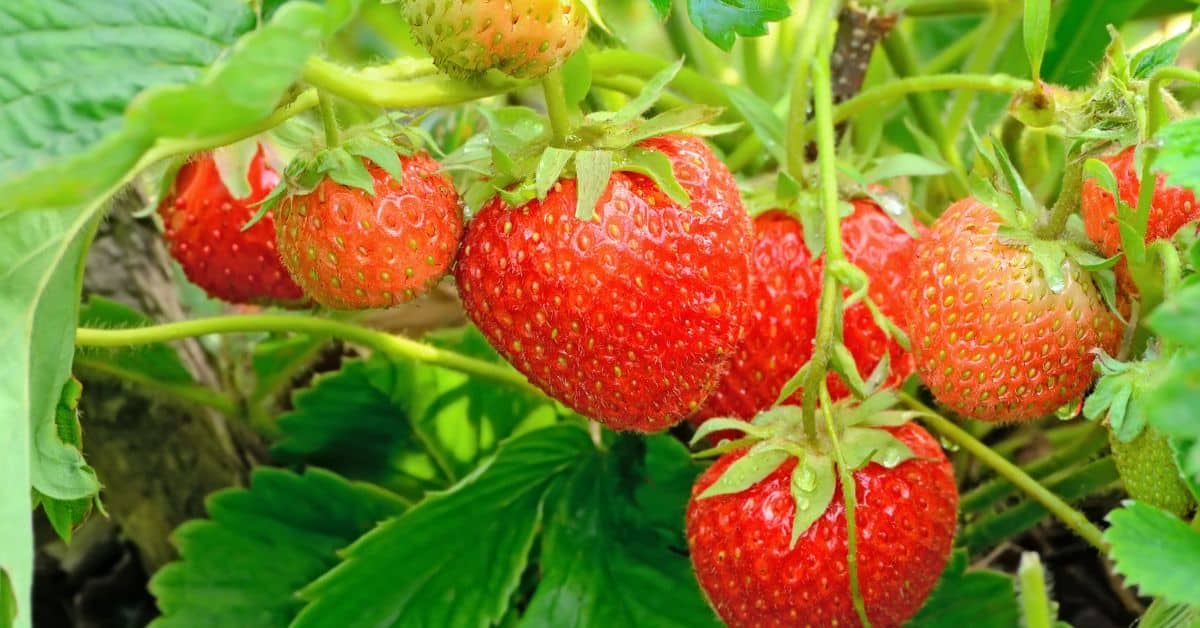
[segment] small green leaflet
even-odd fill
[[[834,461],[829,457],[810,454],[795,465],[790,483],[790,490],[795,506],[795,513],[792,524],[790,547],[794,548],[800,537],[825,513],[833,499],[837,483],[837,476]]]
[[[650,177],[658,187],[674,201],[684,207],[688,207],[690,203],[690,198],[687,192],[678,181],[674,174],[672,164],[665,154],[658,151],[635,147],[629,149],[618,155],[615,168],[622,171],[636,172]]]
[[[1165,340],[1190,347],[1200,347],[1200,325],[1196,325],[1196,321],[1200,319],[1200,284],[1193,284],[1182,289],[1165,302],[1150,315],[1145,323]]]
[[[788,0],[688,0],[688,13],[694,25],[712,42],[724,50],[730,51],[737,35],[749,37],[761,36],[767,34],[767,23],[784,19],[790,15]]]
[[[543,153],[538,165],[535,175],[535,187],[538,200],[543,200],[562,174],[564,169],[576,154],[572,151],[555,147],[547,147]]]
[[[1157,136],[1162,146],[1154,163],[1154,169],[1167,173],[1167,184],[1186,187],[1194,192],[1200,192],[1200,169],[1196,168],[1196,164],[1200,159],[1200,118],[1187,118],[1169,124],[1161,129]]]
[[[1188,37],[1189,33],[1182,33],[1165,40],[1155,45],[1140,51],[1133,56],[1131,62],[1133,77],[1137,79],[1148,79],[1156,69],[1174,64],[1181,47]]]
[[[596,150],[586,150],[577,152],[575,159],[575,163],[577,178],[577,195],[576,218],[580,220],[589,221],[595,217],[596,206],[608,185],[613,168],[613,155],[612,151]]]
[[[1046,48],[1051,15],[1050,0],[1025,0],[1024,5],[1023,31],[1024,43],[1031,70],[1031,77],[1036,81],[1040,80],[1041,65]]]
[[[1161,597],[1171,602],[1200,605],[1200,587],[1195,586],[1200,579],[1200,531],[1194,530],[1186,523],[1167,513],[1147,505],[1127,500],[1124,507],[1114,510],[1107,516],[1110,526],[1105,532],[1104,537],[1111,547],[1110,554],[1117,572],[1123,575],[1129,583],[1135,584],[1142,595]]]
[[[844,459],[851,470],[857,470],[872,462],[879,464],[887,468],[894,468],[903,462],[913,458],[914,454],[909,447],[890,433],[882,429],[851,427],[846,429],[841,442]]]
[[[763,441],[732,463],[718,479],[699,495],[698,500],[721,495],[738,493],[753,486],[776,470],[790,455],[784,450],[760,447],[770,441]]]
[[[948,173],[950,169],[946,164],[928,158],[921,155],[909,153],[901,153],[885,156],[875,160],[871,168],[862,174],[863,183],[872,183],[900,177],[936,176]]]

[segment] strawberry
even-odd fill
[[[697,424],[710,417],[730,416],[748,419],[774,403],[782,387],[812,355],[821,287],[823,258],[813,261],[805,245],[800,222],[783,211],[769,211],[755,218],[751,263],[751,312],[746,337],[734,357],[729,371],[692,421]],[[901,287],[915,251],[914,240],[868,198],[853,200],[854,212],[841,221],[841,234],[848,259],[868,274],[871,297],[884,313],[902,325]],[[843,321],[844,342],[854,357],[861,376],[868,377],[886,352],[890,355],[891,370],[884,386],[898,386],[913,370],[912,357],[876,325],[867,306],[859,301],[846,309]],[[828,380],[834,400],[850,394],[840,378],[831,373]],[[799,404],[798,392],[788,400]]]
[[[572,408],[615,429],[649,431],[667,428],[698,408],[716,384],[743,333],[748,306],[750,223],[731,174],[701,139],[673,134],[642,141],[640,147],[666,156],[691,205],[684,206],[666,194],[649,175],[615,170],[609,177],[591,220],[577,217],[577,180],[559,179],[541,201],[534,199],[514,208],[497,196],[483,207],[469,225],[454,275],[468,315],[504,357],[546,392]]]
[[[416,40],[427,49],[438,67],[449,74],[459,77],[477,76],[492,68],[517,78],[539,78],[562,64],[582,44],[587,28],[587,17],[577,0],[511,0],[482,2],[477,0],[408,0],[400,5]]]
[[[1017,421],[1038,418],[1081,396],[1095,378],[1092,350],[1098,348],[1114,353],[1122,335],[1117,318],[1108,311],[1089,275],[1068,257],[1060,265],[1064,281],[1061,291],[1054,293],[1030,246],[1003,241],[997,230],[1002,220],[993,209],[970,197],[951,205],[919,242],[906,293],[908,325],[917,372],[940,402],[959,413],[985,421]]]
[[[422,151],[399,156],[400,179],[368,159],[361,159],[373,183],[373,192],[336,182],[330,177],[322,177],[309,192],[289,194],[279,202],[276,219],[279,247],[285,265],[312,300],[335,309],[360,309],[386,307],[405,302],[429,290],[445,275],[454,257],[463,228],[460,201],[450,180],[439,172],[439,164]]]
[[[243,198],[235,198],[221,180],[215,159],[211,154],[202,154],[184,164],[177,174],[171,191],[158,207],[171,255],[179,262],[188,278],[212,297],[239,304],[299,304],[305,296],[285,270],[277,252],[273,217],[269,212],[256,224],[243,232],[241,228],[257,210],[256,206],[279,182],[280,176],[266,163],[264,149],[259,146],[249,165],[247,176],[251,193]]]
[[[1159,173],[1156,178],[1145,238],[1146,243],[1171,237],[1186,223],[1200,219],[1200,204],[1193,193],[1186,188],[1165,185],[1166,174]],[[1088,178],[1083,184],[1081,210],[1087,235],[1107,257],[1122,251],[1116,205],[1111,194],[1103,189],[1095,180]],[[1116,155],[1103,160],[1114,176],[1121,199],[1131,207],[1136,207],[1141,189],[1138,169],[1135,161],[1136,147],[1131,146]],[[1135,290],[1124,259],[1117,266],[1117,275],[1123,287],[1131,293]]]
[[[799,491],[818,492],[804,473],[794,473],[801,459],[790,455],[757,482],[741,491],[705,495],[738,462],[755,450],[741,447],[723,455],[695,481],[685,523],[691,558],[699,583],[721,619],[732,628],[756,626],[859,626],[852,600],[847,557],[847,523],[840,481],[828,479],[831,489],[822,494],[829,504],[817,506],[805,530],[795,537],[797,507],[812,507],[809,498],[795,497]],[[937,581],[947,561],[956,527],[957,494],[952,468],[934,437],[912,422],[885,430],[916,455],[890,467],[872,460],[854,472],[859,589],[872,626],[899,626],[915,614]],[[803,460],[812,461],[811,451]]]
[[[1194,503],[1190,491],[1180,475],[1167,438],[1154,429],[1147,427],[1135,439],[1124,443],[1110,431],[1110,443],[1114,462],[1127,493],[1134,499],[1172,513],[1181,518],[1186,516],[1192,509]]]

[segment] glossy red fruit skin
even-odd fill
[[[847,565],[845,508],[840,483],[826,512],[789,547],[795,506],[789,487],[796,459],[789,459],[766,478],[744,492],[696,499],[730,464],[745,454],[745,448],[725,454],[696,480],[687,512],[687,533],[691,559],[701,586],[718,615],[732,628],[764,626],[795,627],[859,626],[853,606]],[[931,591],[947,562],[955,531],[958,496],[950,464],[934,437],[912,422],[889,430],[918,456],[890,469],[873,462],[855,472],[857,554],[860,588],[873,627],[897,627],[914,615]]]
[[[645,175],[614,171],[597,207],[594,221],[575,219],[576,181],[561,179],[544,199],[511,209],[498,197],[484,206],[469,225],[455,273],[466,312],[499,352],[538,387],[575,410],[616,430],[663,430],[696,410],[713,388],[743,334],[748,307],[750,223],[731,173],[699,138],[668,135],[647,140],[640,146],[665,153],[692,202],[688,208],[676,204]]]
[[[729,416],[748,419],[773,405],[784,384],[812,357],[822,279],[823,256],[814,262],[804,244],[801,222],[785,212],[773,210],[755,217],[751,261],[751,311],[746,335],[721,383],[691,421],[698,425],[710,417]],[[903,329],[905,312],[900,293],[915,252],[915,240],[868,198],[854,199],[854,212],[841,221],[841,235],[847,258],[868,274],[870,295],[881,310]],[[859,302],[847,308],[844,315],[844,342],[854,357],[861,376],[868,377],[886,352],[889,356],[890,371],[884,387],[898,386],[914,369],[912,356],[876,325],[866,304]],[[834,400],[850,395],[840,377],[831,373],[827,381]],[[799,391],[788,400],[799,404]]]
[[[1156,178],[1145,239],[1146,243],[1172,237],[1183,225],[1200,218],[1200,204],[1193,193],[1185,188],[1166,185],[1166,175],[1160,172]],[[1081,209],[1086,233],[1106,257],[1114,255],[1122,250],[1115,203],[1111,195],[1092,179],[1088,178],[1084,181],[1081,199]],[[1103,159],[1116,179],[1118,192],[1125,203],[1133,207],[1137,206],[1141,187],[1139,173],[1135,162],[1136,146],[1130,146],[1114,156]],[[1129,292],[1137,292],[1128,273],[1126,260],[1121,259],[1116,270],[1121,286]]]
[[[179,262],[186,276],[211,296],[235,304],[266,304],[297,305],[303,301],[304,294],[283,267],[277,250],[273,215],[270,211],[250,229],[241,232],[241,228],[257,211],[256,203],[261,200],[278,184],[280,177],[266,162],[261,145],[251,160],[247,174],[251,194],[244,198],[235,198],[221,180],[215,160],[211,154],[202,154],[184,164],[177,174],[171,191],[158,208],[171,255]]]
[[[1093,348],[1115,353],[1122,333],[1118,320],[1106,307],[1089,276],[1073,264],[1065,274],[1067,285],[1059,295],[1051,292],[1028,249],[1002,243],[996,232],[1001,220],[992,209],[969,197],[950,206],[919,242],[907,289],[908,327],[918,374],[941,404],[969,417],[987,421],[1021,421],[1043,417],[1082,395],[1095,379]]]
[[[439,171],[439,164],[423,151],[409,156],[401,156],[403,179],[398,181],[374,163],[363,160],[374,181],[374,195],[325,179],[310,193],[285,198],[278,207],[278,241],[284,264],[310,297],[325,307],[348,310],[389,307],[407,302],[431,289],[447,272],[455,256],[464,229],[460,200],[449,178]]]

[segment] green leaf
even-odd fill
[[[570,476],[563,479],[547,499],[547,517],[539,562],[541,579],[520,624],[522,628],[557,628],[567,626],[653,626],[685,628],[720,625],[705,601],[683,549],[685,545],[678,529],[696,469],[683,449],[668,437],[655,435],[644,441],[638,437],[622,436],[608,453],[595,452],[585,458]],[[645,510],[666,497],[671,501],[671,517],[647,518]],[[644,489],[655,488],[664,480],[672,481],[671,491],[656,490],[648,494]],[[658,449],[659,464],[651,466],[654,449]]]
[[[7,628],[13,625],[13,623],[18,613],[18,607],[13,584],[7,570],[0,568],[0,626]]]
[[[1168,439],[1172,459],[1179,469],[1183,469],[1185,464],[1189,463],[1200,452],[1196,452],[1199,441],[1181,438]],[[1190,475],[1181,473],[1180,478],[1191,494],[1194,500],[1200,503],[1200,474],[1194,473]]]
[[[912,628],[960,628],[967,625],[977,628],[1008,628],[1019,625],[1019,616],[1016,600],[1016,591],[1012,578],[1005,574],[990,570],[967,570],[968,556],[966,551],[959,549],[952,553],[948,564],[937,584],[919,611],[906,625]]]
[[[749,435],[765,436],[767,432],[761,428],[743,420],[729,417],[716,417],[705,420],[695,432],[689,444],[695,445],[710,435],[722,431],[737,431]]]
[[[296,392],[292,410],[277,421],[284,436],[271,452],[278,460],[289,463],[305,463],[330,468],[350,478],[378,483],[414,500],[432,488],[443,487],[469,473],[480,459],[494,452],[499,442],[515,433],[543,427],[559,419],[557,409],[543,398],[500,388],[457,372],[410,361],[391,361],[380,355],[345,364],[339,372],[319,377],[310,388]],[[432,343],[468,356],[500,363],[500,358],[474,328],[444,331],[427,338]]]
[[[537,198],[541,200],[545,198],[549,191],[559,179],[564,169],[575,153],[569,150],[552,147],[547,147],[541,157],[535,175],[535,182]]]
[[[1178,56],[1179,51],[1188,36],[1187,32],[1171,37],[1155,45],[1140,51],[1134,55],[1131,62],[1133,77],[1137,79],[1149,79],[1154,70],[1173,64]]]
[[[864,183],[878,182],[900,177],[929,176],[936,176],[948,173],[950,168],[945,164],[920,155],[909,153],[901,153],[883,157],[875,161],[872,167],[863,174]]]
[[[210,519],[187,521],[172,534],[182,558],[161,569],[148,585],[164,615],[151,624],[156,628],[203,626],[229,626],[264,628],[288,626],[303,604],[294,594],[338,563],[338,552],[381,522],[402,513],[404,505],[396,496],[369,485],[352,483],[328,471],[313,468],[300,475],[283,470],[263,467],[252,473],[249,489],[237,488],[216,492],[206,500]]]
[[[789,3],[785,0],[688,0],[688,13],[692,22],[710,41],[726,51],[730,50],[737,36],[754,37],[767,34],[767,23],[787,18],[790,14]]]
[[[661,19],[666,20],[670,14],[671,0],[649,0],[651,4]]]
[[[1161,337],[1168,341],[1192,347],[1200,347],[1200,326],[1195,323],[1200,317],[1200,284],[1193,284],[1182,289],[1165,302],[1147,318],[1147,325]]]
[[[1024,5],[1023,31],[1024,43],[1031,70],[1031,75],[1035,80],[1039,79],[1043,57],[1045,53],[1051,14],[1050,0],[1025,0]]]
[[[837,484],[837,475],[833,460],[829,457],[810,454],[795,465],[790,483],[790,491],[795,507],[795,513],[792,525],[790,547],[794,548],[800,536],[810,528],[813,523],[825,513],[832,501]]]
[[[586,150],[577,152],[575,160],[577,179],[577,194],[576,217],[580,220],[589,221],[593,219],[595,215],[596,206],[608,185],[614,162],[612,151],[594,150]]]
[[[297,628],[351,625],[394,625],[402,618],[405,625],[486,628],[504,616],[525,566],[541,518],[545,487],[594,448],[585,431],[575,426],[561,425],[530,432],[505,443],[494,458],[449,491],[430,496],[399,517],[377,527],[343,552],[344,561],[299,593],[308,604],[292,624]]]
[[[691,198],[675,176],[671,161],[662,152],[634,147],[620,153],[618,162],[614,166],[617,170],[636,172],[650,177],[658,187],[674,201],[683,206],[688,206]]]
[[[1103,65],[1103,57],[1110,40],[1106,27],[1110,24],[1119,28],[1129,20],[1145,4],[1147,0],[1122,0],[1097,3],[1093,0],[1068,0],[1055,3],[1054,17],[1055,25],[1050,41],[1054,44],[1047,50],[1043,65],[1043,81],[1074,88],[1086,85],[1093,77],[1097,68]]]
[[[1108,165],[1099,159],[1092,158],[1088,158],[1084,163],[1083,169],[1085,177],[1092,179],[1114,199],[1120,199],[1118,186],[1114,175]]]
[[[1200,118],[1187,118],[1167,125],[1160,130],[1157,136],[1161,143],[1161,149],[1154,163],[1153,168],[1167,174],[1167,184],[1186,187],[1194,192],[1200,191],[1200,172],[1194,167],[1200,157]]]
[[[867,395],[866,384],[858,370],[854,357],[848,348],[842,342],[835,342],[832,353],[830,366],[855,396],[861,398]]]
[[[1153,374],[1153,379],[1147,384],[1144,411],[1150,423],[1173,441],[1177,461],[1186,481],[1190,484],[1200,483],[1200,423],[1194,420],[1194,402],[1200,393],[1200,354],[1194,350],[1180,351],[1170,359],[1166,367]]]
[[[47,518],[60,538],[70,544],[74,528],[80,524],[91,510],[94,499],[98,505],[98,493],[77,499],[62,500],[44,496],[34,488],[34,501],[40,503]],[[58,437],[61,443],[83,452],[82,431],[78,416],[78,403],[83,390],[81,384],[73,377],[68,379],[63,387],[60,399],[56,408],[54,420]]]
[[[1111,545],[1110,556],[1114,561],[1116,571],[1124,576],[1129,583],[1136,585],[1142,595],[1166,598],[1170,602],[1200,605],[1200,588],[1195,586],[1200,579],[1200,531],[1194,530],[1186,523],[1165,512],[1144,504],[1127,501],[1125,506],[1110,512],[1107,518],[1110,524],[1103,537]]]
[[[915,455],[907,445],[885,430],[871,428],[851,427],[846,429],[843,435],[841,445],[845,462],[850,469],[857,470],[872,462],[879,464],[887,468],[893,468]]]
[[[1156,599],[1138,621],[1139,628],[1196,628],[1200,623],[1200,606],[1194,606],[1182,604],[1172,604],[1162,599]]]
[[[730,101],[748,122],[763,145],[778,163],[786,163],[786,156],[784,144],[784,122],[775,112],[770,104],[748,89],[732,86],[723,86]]]
[[[790,456],[787,452],[776,449],[760,449],[756,446],[728,466],[719,478],[697,497],[703,499],[715,496],[738,493],[749,488],[765,478],[777,469]]]
[[[612,114],[600,116],[612,124],[624,124],[634,121],[654,105],[661,96],[667,86],[675,77],[683,66],[684,60],[680,59],[657,73],[647,81],[641,92],[627,103],[618,111]]]

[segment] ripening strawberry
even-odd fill
[[[269,212],[257,223],[245,231],[240,229],[258,211],[256,206],[278,183],[281,177],[266,162],[263,148],[259,146],[249,165],[247,176],[251,193],[243,198],[235,198],[221,180],[216,162],[211,154],[203,154],[184,164],[177,173],[171,192],[157,208],[164,224],[164,235],[172,255],[180,264],[187,277],[211,296],[231,303],[296,305],[302,302],[304,296],[283,267],[277,251],[273,215]]]
[[[428,51],[438,67],[449,74],[459,77],[477,76],[491,68],[517,78],[539,78],[562,64],[582,44],[587,28],[587,16],[576,0],[407,0],[400,5],[414,36]]]
[[[688,507],[686,525],[692,563],[702,589],[722,620],[732,628],[767,626],[859,626],[853,606],[847,561],[847,526],[840,482],[834,489],[829,507],[791,545],[792,527],[796,511],[792,475],[798,459],[790,458],[752,487],[736,493],[700,497],[748,448],[727,452],[696,480]],[[936,583],[948,559],[956,526],[957,492],[951,466],[935,439],[917,424],[909,423],[888,430],[916,455],[891,469],[873,461],[853,473],[856,497],[857,559],[860,592],[873,627],[898,627],[915,614]]]
[[[748,306],[750,223],[731,174],[701,139],[687,136],[660,136],[639,145],[666,154],[691,203],[685,207],[675,202],[644,174],[614,171],[590,221],[576,218],[576,180],[560,179],[545,198],[511,208],[498,196],[485,205],[469,224],[455,272],[466,312],[498,351],[537,386],[572,408],[615,429],[650,431],[666,428],[695,411],[716,385],[743,333]]]
[[[755,218],[751,261],[751,311],[745,339],[735,354],[729,371],[692,421],[697,424],[710,417],[729,416],[747,419],[773,405],[782,387],[812,355],[821,289],[823,257],[814,263],[804,243],[801,222],[783,211],[770,211]],[[846,256],[868,275],[870,296],[883,312],[903,328],[902,285],[915,252],[914,239],[885,214],[879,206],[867,198],[853,200],[854,212],[841,220],[841,233]],[[890,340],[875,323],[867,306],[859,301],[846,309],[843,319],[844,342],[854,357],[860,374],[865,378],[871,374],[885,353],[889,354],[890,371],[884,387],[898,386],[913,370],[912,357],[894,340]],[[829,374],[830,395],[836,400],[850,393],[837,374]],[[799,403],[799,392],[788,401]]]
[[[432,288],[447,272],[457,250],[463,229],[460,200],[449,178],[439,172],[439,164],[422,151],[410,155],[400,154],[403,177],[398,181],[376,164],[363,159],[374,182],[374,194],[324,178],[310,193],[285,196],[276,209],[279,246],[283,262],[308,296],[323,306],[338,309],[385,308],[411,300]]]
[[[1166,175],[1160,172],[1156,178],[1145,238],[1145,242],[1170,238],[1185,224],[1200,218],[1200,206],[1193,192],[1183,187],[1165,185]],[[1081,202],[1081,209],[1086,233],[1106,257],[1119,253],[1122,249],[1115,202],[1111,195],[1089,177],[1084,181]],[[1117,189],[1123,201],[1131,207],[1137,207],[1141,187],[1138,169],[1135,161],[1136,147],[1130,146],[1118,154],[1103,160],[1109,167],[1117,183]],[[1128,273],[1126,260],[1122,259],[1117,268],[1118,279],[1127,291],[1134,291],[1133,283]]]
[[[907,289],[907,323],[917,370],[923,381],[943,405],[972,418],[989,421],[1019,421],[1042,417],[1082,395],[1095,378],[1092,349],[1115,352],[1122,333],[1117,318],[1107,309],[1089,275],[1069,259],[1063,262],[1064,287],[1060,293],[1053,292],[1027,246],[1004,243],[997,233],[1001,218],[990,208],[970,197],[951,205],[919,242]]]

